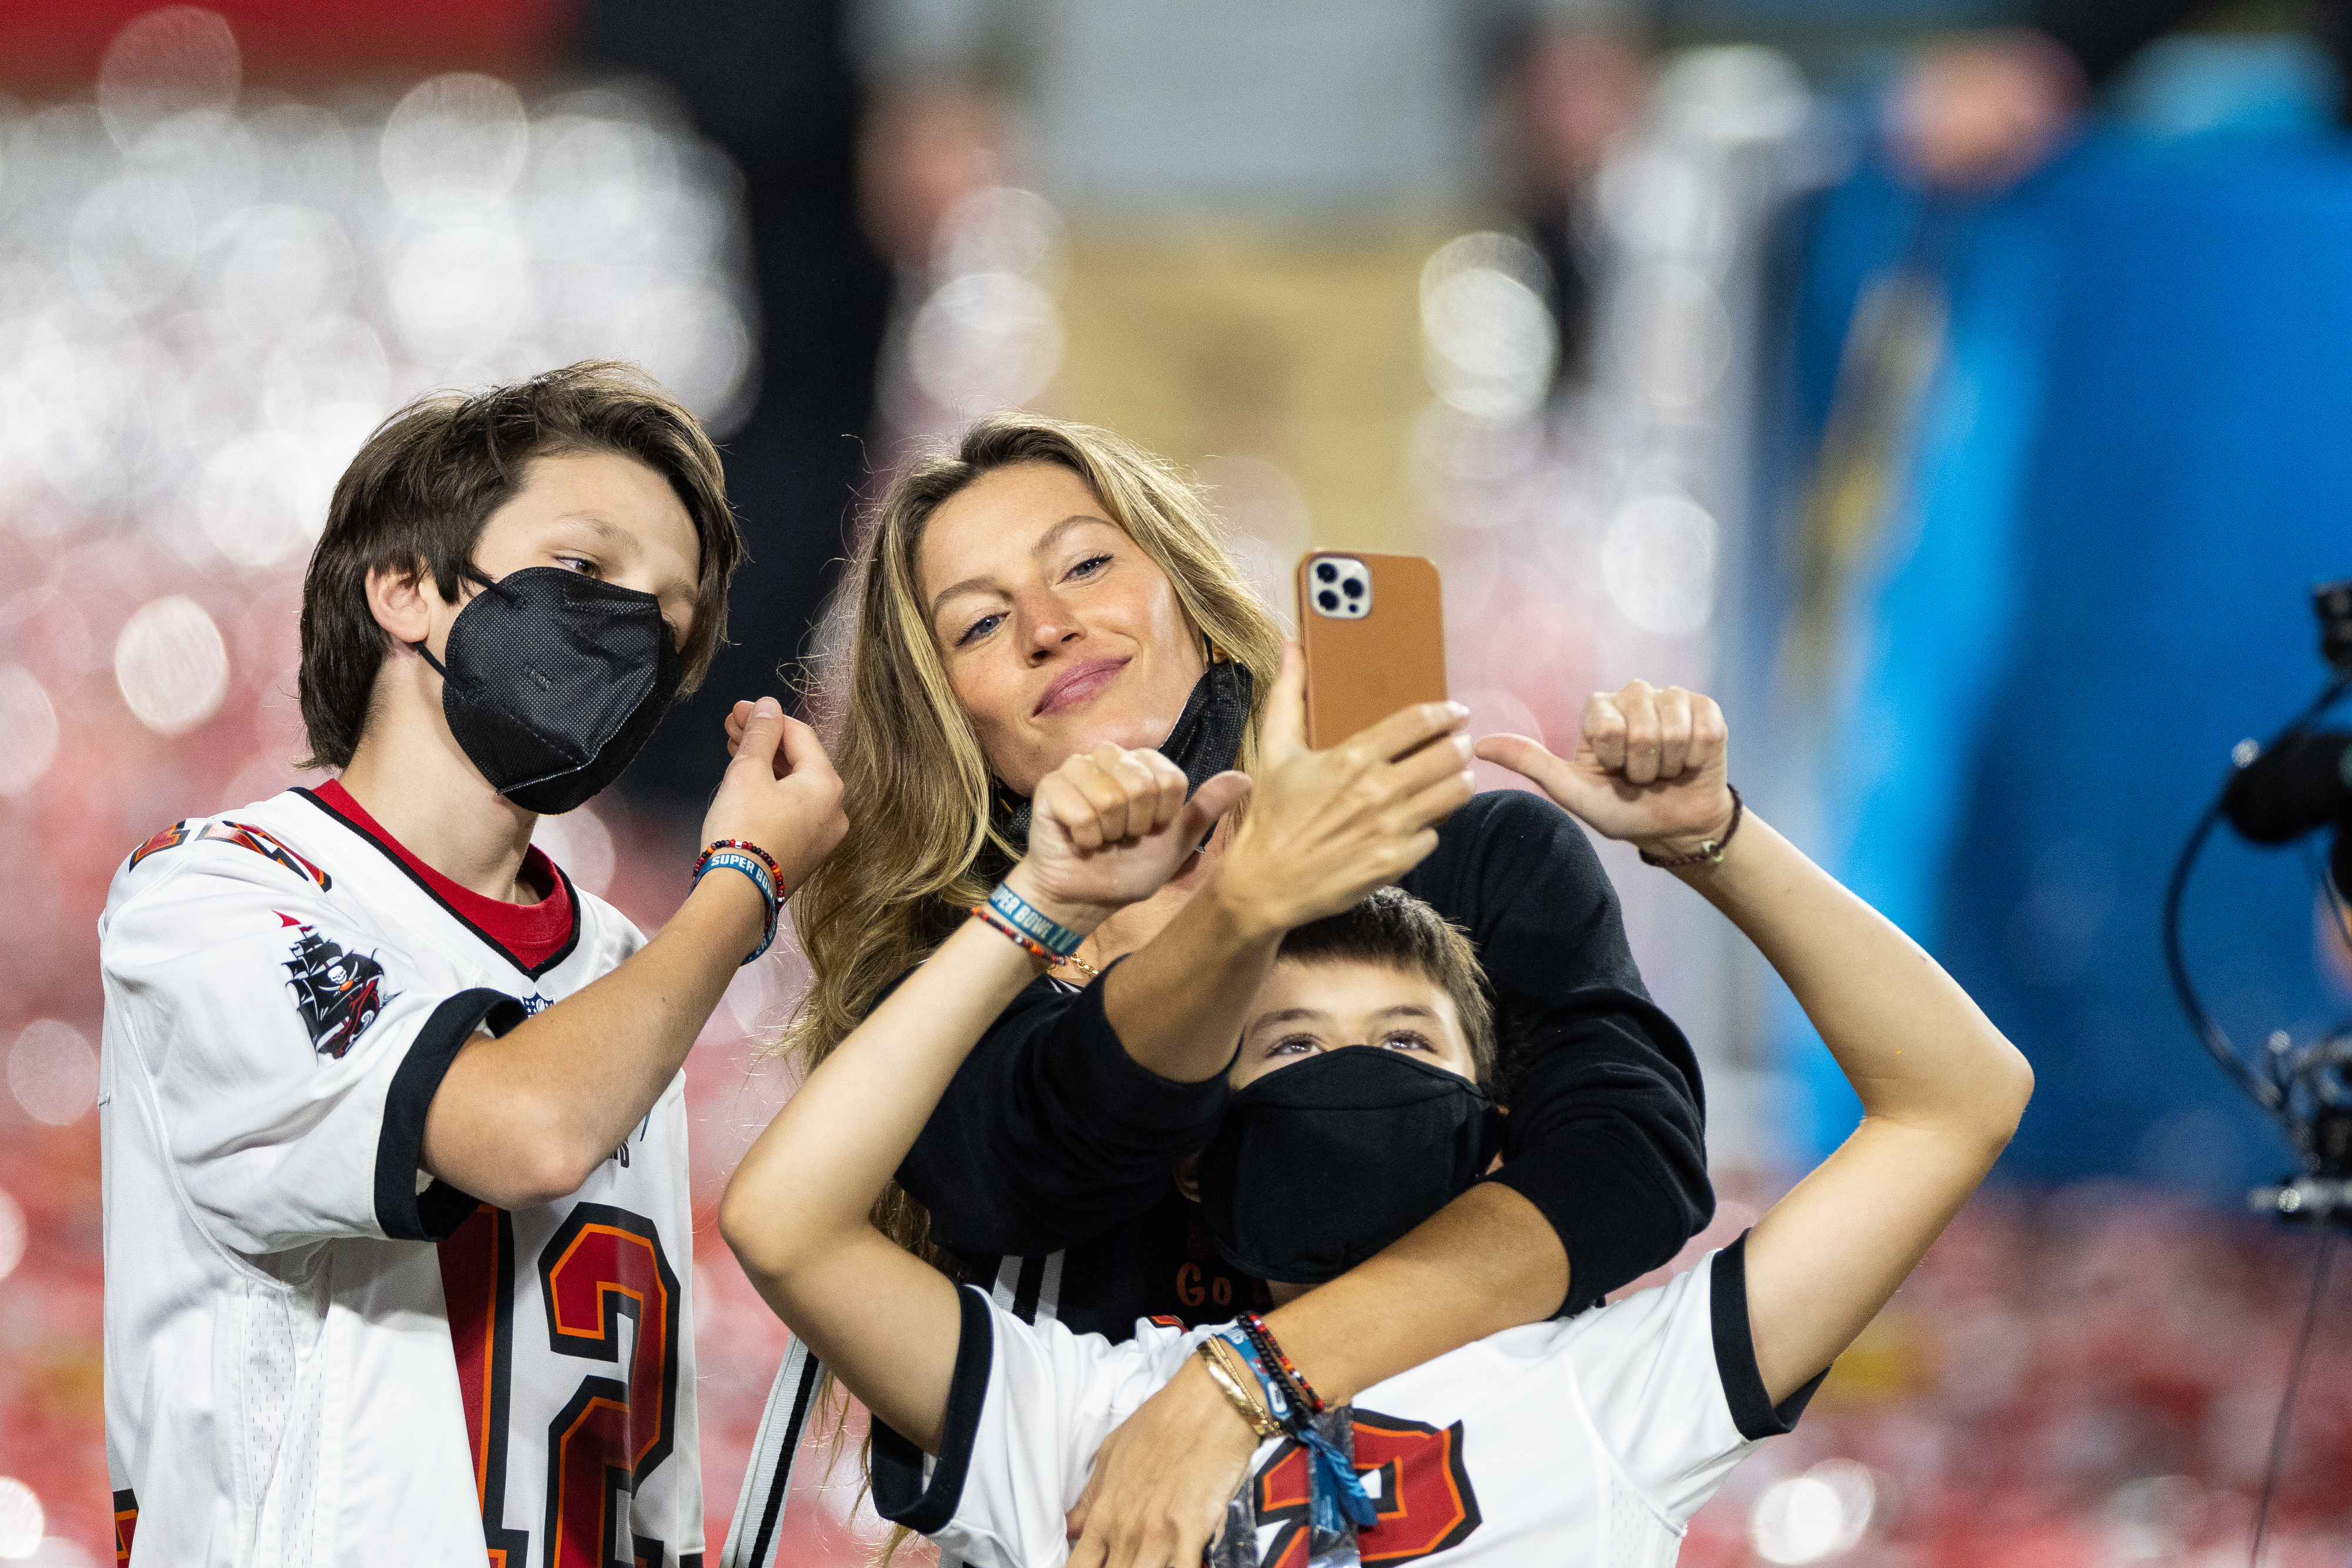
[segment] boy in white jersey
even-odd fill
[[[1217,1561],[1304,1568],[1312,1492],[1356,1500],[1358,1533],[1330,1562],[1670,1564],[1687,1521],[1757,1438],[1786,1429],[1826,1366],[1891,1295],[2005,1145],[2031,1090],[2026,1063],[1930,958],[1741,807],[1725,781],[1723,719],[1708,699],[1638,684],[1587,704],[1580,748],[1568,762],[1519,737],[1490,737],[1479,753],[1525,774],[1602,834],[1635,841],[1738,923],[1787,980],[1864,1099],[1864,1121],[1849,1141],[1740,1239],[1669,1283],[1568,1320],[1507,1331],[1364,1389],[1339,1365],[1288,1367],[1278,1349],[1286,1314],[1312,1310],[1311,1285],[1436,1208],[1482,1162],[1478,999],[1398,923],[1359,910],[1353,939],[1310,925],[1260,990],[1236,1059],[1230,1118],[1198,1169],[1205,1223],[1227,1258],[1276,1278],[1277,1310],[1246,1328],[1181,1331],[1144,1323],[1125,1345],[1020,1319],[898,1250],[865,1222],[869,1206],[987,1018],[1035,971],[1019,946],[976,920],[951,936],[809,1080],[737,1172],[721,1226],[768,1301],[874,1414],[877,1504],[964,1563],[1031,1567],[1065,1562],[1099,1445],[1152,1393],[1175,1375],[1211,1375],[1265,1440],[1234,1479],[1253,1539],[1220,1542]],[[1170,869],[1199,830],[1149,791],[1114,799],[1099,768],[1040,788],[1029,855],[1005,880],[1047,924],[1085,929]],[[1078,1568],[1193,1568],[1223,1521],[1167,1511],[1087,1556]],[[1335,1454],[1325,1482],[1283,1406],[1317,1400],[1352,1410],[1353,1460]],[[1346,1197],[1350,1186],[1405,1192],[1404,1207]],[[1412,1235],[1379,1254],[1411,1268]]]
[[[812,733],[761,700],[702,825],[720,848],[673,920],[651,942],[529,844],[537,815],[575,808],[625,767],[675,695],[698,681],[723,629],[727,581],[741,551],[717,454],[689,413],[628,366],[587,363],[466,398],[426,399],[380,427],[341,480],[305,585],[300,697],[315,759],[339,779],[159,831],[123,863],[101,920],[108,1444],[121,1554],[173,1568],[289,1563],[696,1565],[703,1550],[691,1337],[692,1235],[681,1064],[736,967],[773,933],[777,883],[796,884],[840,837],[839,786]]]

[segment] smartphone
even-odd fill
[[[1446,699],[1440,574],[1433,563],[1423,557],[1318,550],[1302,558],[1297,570],[1297,628],[1306,660],[1307,744],[1316,750],[1329,747],[1409,705]]]

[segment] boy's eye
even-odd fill
[[[1430,1049],[1429,1042],[1425,1037],[1410,1030],[1396,1030],[1385,1035],[1381,1042],[1384,1049],[1405,1051],[1426,1051]]]
[[[982,617],[973,622],[956,641],[955,646],[961,647],[989,633],[1003,617],[999,613]]]
[[[594,562],[585,558],[571,556],[558,556],[555,564],[585,576],[595,576],[598,570]]]
[[[1278,1040],[1267,1049],[1266,1055],[1270,1057],[1309,1053],[1315,1049],[1316,1041],[1312,1036],[1303,1035],[1292,1035]]]

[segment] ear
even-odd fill
[[[421,559],[404,568],[378,566],[370,569],[366,580],[366,598],[374,620],[386,634],[404,646],[426,641],[431,630],[433,610],[441,601]]]

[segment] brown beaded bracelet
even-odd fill
[[[973,905],[969,914],[988,926],[1003,935],[1034,956],[1051,966],[1057,961],[1055,956],[1045,947],[1014,927],[986,904]]]
[[[1643,862],[1651,866],[1669,869],[1704,862],[1719,863],[1726,848],[1738,831],[1744,813],[1744,803],[1737,789],[1726,784],[1734,802],[1734,809],[1728,823],[1719,838],[1703,840],[1696,852],[1674,857],[1654,856],[1646,851],[1637,851]]]
[[[785,881],[779,862],[762,847],[750,841],[730,838],[714,841],[703,849],[696,865],[697,873],[711,855],[719,851],[729,849],[740,850],[755,857],[767,866],[772,879],[780,903],[787,894]]]
[[[1297,1404],[1311,1414],[1320,1415],[1325,1409],[1324,1402],[1275,1340],[1262,1318],[1255,1312],[1244,1312],[1235,1320],[1265,1363],[1274,1369]]]

